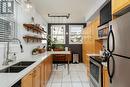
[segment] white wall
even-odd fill
[[[23,46],[24,52],[25,53],[20,53],[20,48],[18,44],[11,44],[10,48],[12,49],[10,50],[17,53],[17,60],[20,59],[26,58],[30,58],[32,55],[31,56],[32,49],[38,46],[43,45],[44,44],[39,43],[27,43],[23,40],[23,36],[27,34],[36,35],[31,32],[26,31],[26,30],[23,26],[24,23],[31,23],[31,17],[33,16],[35,19],[35,23],[39,24],[44,25],[45,30],[47,30],[47,24],[44,20],[38,13],[34,8],[34,7],[31,9],[27,9],[25,4],[23,1],[21,4],[17,4],[17,11],[16,15],[17,14],[16,18],[17,24],[17,36],[21,41]],[[6,50],[5,48],[6,44],[4,43],[0,43],[0,65],[2,65],[4,57],[4,53]],[[44,43],[45,46],[47,44],[45,43]]]
[[[86,15],[85,20],[87,22],[91,20],[96,16],[99,15],[99,11],[105,3],[106,3],[110,0],[94,0],[96,1],[92,4],[96,4],[94,5],[93,6],[90,10]]]

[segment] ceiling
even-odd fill
[[[60,15],[58,14],[62,15],[70,13],[70,17],[68,21],[68,22],[73,23],[84,23],[85,21],[85,17],[92,7],[94,6],[95,0],[31,0],[35,7],[38,11],[44,18],[47,22],[51,22],[50,19],[49,17],[48,19],[48,14],[49,14]]]

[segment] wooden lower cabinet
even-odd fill
[[[31,72],[28,74],[23,78],[22,77],[21,83],[21,87],[33,87],[33,72]]]
[[[41,81],[40,76],[41,78],[40,73],[41,75],[40,71],[41,73],[40,69],[41,71],[41,65],[40,65],[36,67],[33,74],[34,78],[33,76],[33,87],[40,87],[41,83],[40,85],[41,82],[39,81]]]
[[[109,84],[110,84],[109,81],[108,71],[106,67],[103,67],[103,87],[110,87]]]
[[[50,55],[49,57],[40,64],[37,66],[36,65],[36,69],[35,67],[32,71],[22,78],[21,83],[21,87],[46,87],[46,85],[50,77],[52,70],[52,56]]]
[[[23,78],[22,79],[21,83],[21,87],[40,87],[41,83],[40,85],[40,67],[41,69],[40,65],[38,66],[32,71]]]
[[[52,70],[52,55],[50,55],[45,61],[45,85],[46,85],[50,77]]]
[[[45,64],[44,61],[41,65],[41,87],[45,87]]]

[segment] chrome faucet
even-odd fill
[[[9,53],[10,46],[9,48],[10,45],[10,41],[11,42],[15,40],[17,40],[19,43],[21,49],[21,53],[23,53],[23,47],[20,40],[17,38],[12,38],[14,39],[10,39],[7,43],[7,50],[5,60],[4,59],[3,65],[8,65],[8,63],[14,61],[10,59],[9,60],[9,55],[10,51]]]

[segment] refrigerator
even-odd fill
[[[109,56],[107,56],[107,64],[108,72],[110,79],[110,87],[130,87],[130,12],[129,12],[125,14],[116,19],[111,21],[109,24],[109,33],[107,43],[107,49],[109,53]]]

